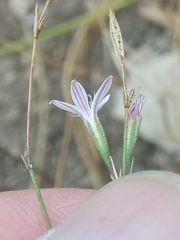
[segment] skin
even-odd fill
[[[180,179],[179,175],[173,173],[157,171],[147,171],[130,175],[109,183],[98,191],[71,189],[56,189],[42,190],[43,197],[53,226],[57,225],[60,221],[65,220],[62,224],[60,224],[47,235],[39,239],[57,240],[61,239],[66,240],[82,240],[88,240],[92,239],[103,240],[115,239],[128,240],[132,239],[145,240],[159,240],[180,239]],[[44,222],[33,190],[24,191],[6,192],[0,194],[0,239],[4,240],[9,239],[35,239],[46,231]]]
[[[4,192],[0,193],[0,239],[3,240],[32,240],[36,239],[40,236],[47,231],[47,230],[37,198],[34,190],[21,190],[19,191],[14,191]],[[52,226],[56,225],[63,220],[72,212],[87,198],[95,191],[91,190],[71,189],[42,189],[41,193],[43,197],[48,213]]]

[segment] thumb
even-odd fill
[[[61,224],[51,231],[50,235],[40,239],[57,240],[61,239],[66,240],[107,240],[111,239],[116,240],[130,240],[134,239],[143,240],[167,240],[171,239],[176,240],[180,240],[180,229],[179,225],[180,219],[180,179],[179,175],[170,172],[150,171],[133,174],[119,179],[108,184],[90,197],[73,213]]]

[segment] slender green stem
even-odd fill
[[[128,171],[127,162],[127,154],[128,138],[128,109],[125,109],[125,114],[124,125],[124,129],[123,144],[123,152],[122,167],[122,176],[124,176],[128,174],[127,169]]]
[[[42,196],[37,182],[35,174],[33,168],[30,168],[28,169],[33,183],[38,199],[43,215],[46,225],[49,231],[52,228],[47,212]]]
[[[21,155],[23,161],[25,165],[25,166],[29,172],[31,179],[33,183],[33,185],[35,189],[38,200],[41,208],[46,225],[48,230],[52,228],[48,215],[46,209],[41,193],[38,184],[33,167],[31,161],[30,157],[28,155],[27,150],[25,150],[24,155]]]
[[[112,180],[118,179],[118,175],[115,167],[114,164],[113,160],[111,156],[109,156],[110,160],[110,164],[109,167],[107,166],[110,171]]]

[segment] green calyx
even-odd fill
[[[108,143],[106,138],[105,133],[99,120],[98,119],[94,119],[93,123],[89,122],[86,123],[86,126],[91,137],[100,154],[104,161],[107,166],[108,166],[109,162],[110,162],[109,157],[110,156]]]
[[[138,138],[139,130],[141,122],[141,118],[137,119],[128,119],[127,126],[125,130],[127,135],[124,151],[123,170],[122,168],[123,172],[122,174],[123,176],[131,173],[131,168],[133,157],[133,153],[134,147],[136,143]]]
[[[109,148],[108,143],[106,138],[105,133],[100,122],[98,118],[95,118],[93,122],[86,122],[86,126],[91,137],[102,158],[105,163],[105,164],[110,172],[111,178],[114,180],[118,178],[118,176],[112,159],[109,152]]]

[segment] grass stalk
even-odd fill
[[[34,37],[31,62],[30,70],[29,85],[28,100],[27,119],[27,131],[26,148],[23,156],[22,157],[24,163],[29,172],[30,176],[38,198],[39,202],[45,221],[48,230],[51,229],[51,225],[46,209],[37,181],[33,167],[31,157],[30,136],[31,138],[30,132],[31,122],[31,118],[32,98],[32,89],[34,74],[35,59],[36,51],[37,40],[40,33],[45,24],[45,19],[42,15],[38,21],[38,14],[39,10],[38,5],[37,3],[35,7],[34,27]],[[48,0],[46,1],[49,2]]]

